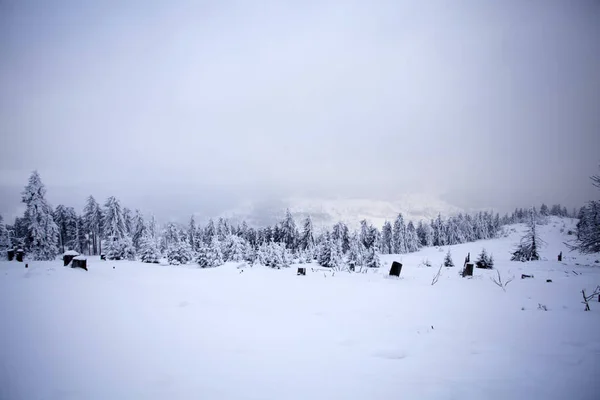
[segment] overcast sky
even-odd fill
[[[1,212],[10,216],[19,204],[19,195],[31,171],[37,168],[48,187],[50,201],[82,208],[86,195],[93,194],[100,200],[114,193],[131,207],[166,214],[217,213],[247,198],[292,195],[392,198],[402,193],[431,193],[461,207],[494,207],[505,209],[547,201],[573,206],[598,196],[587,176],[597,172],[600,159],[600,2],[596,1],[301,1],[290,2],[250,1],[32,1],[0,0],[0,178]]]

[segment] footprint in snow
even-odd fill
[[[389,350],[384,350],[376,352],[373,356],[379,358],[391,360],[399,360],[403,359],[407,357],[407,355],[406,351],[397,349],[387,349]]]

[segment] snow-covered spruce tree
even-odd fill
[[[29,182],[22,194],[22,201],[26,206],[24,218],[27,229],[25,240],[26,250],[32,255],[35,260],[51,260],[55,259],[59,251],[57,244],[59,235],[59,230],[53,218],[52,208],[47,202],[45,198],[46,190],[37,171],[34,171],[30,177]]]
[[[86,202],[83,215],[86,230],[90,236],[92,244],[92,251],[94,255],[100,254],[101,250],[102,226],[103,215],[100,206],[96,201],[93,196],[89,196]]]
[[[292,251],[296,251],[298,244],[298,240],[299,236],[294,219],[289,209],[286,210],[285,218],[281,221],[280,225],[281,233],[280,241],[284,243],[287,248]]]
[[[384,254],[392,254],[394,246],[393,245],[393,240],[392,227],[389,221],[385,221],[382,229],[380,245],[381,253]]]
[[[402,254],[407,253],[406,232],[406,228],[403,216],[400,212],[397,217],[394,223],[393,230],[393,248],[392,250],[394,254]]]
[[[193,251],[197,250],[198,243],[197,238],[197,228],[194,216],[192,213],[188,226],[188,231],[187,235],[188,237],[188,241]]]
[[[2,216],[0,214],[0,252],[2,252],[1,256],[0,254],[0,259],[2,259],[7,256],[6,250],[8,250],[11,246],[8,230],[7,229]]]
[[[421,246],[417,232],[415,227],[412,221],[410,221],[407,226],[406,233],[406,241],[407,251],[409,253],[418,251]]]
[[[106,257],[110,260],[135,260],[136,254],[135,249],[130,238],[126,236],[119,239],[112,237],[107,240],[105,246],[105,251]]]
[[[590,201],[586,206],[582,208],[579,214],[580,221],[577,224],[577,235],[575,244],[570,247],[583,253],[587,254],[600,252],[600,201]],[[591,177],[594,186],[600,189],[600,175],[596,175]]]
[[[105,238],[108,240],[109,238],[120,239],[126,236],[126,230],[121,206],[119,201],[116,197],[112,196],[107,199],[105,205],[105,209],[103,215],[103,230]]]
[[[246,256],[247,252],[248,243],[242,238],[235,235],[231,234],[226,237],[223,248],[224,248],[223,255],[225,261],[230,261],[239,262],[244,261]]]
[[[68,250],[74,250],[78,247],[77,238],[77,221],[78,217],[73,207],[67,207],[63,205],[58,205],[54,211],[53,218],[59,229],[59,239],[58,243],[61,252]]]
[[[433,246],[443,246],[447,244],[447,239],[445,225],[444,221],[443,221],[440,213],[432,225],[433,233]]]
[[[370,268],[380,268],[381,266],[381,262],[376,250],[375,247],[370,247],[372,248],[366,249],[364,256],[364,263],[365,267]]]
[[[124,259],[131,260],[135,259],[135,249],[131,240],[127,235],[121,206],[119,201],[113,195],[106,200],[103,218],[103,233],[106,241],[105,248],[105,253],[108,259],[115,260],[120,260]]]
[[[341,239],[334,239],[328,236],[323,242],[320,247],[318,258],[318,263],[322,266],[334,269],[340,269],[344,266],[343,260],[343,256],[341,243]]]
[[[220,242],[224,242],[226,237],[231,233],[230,228],[230,227],[227,220],[221,217],[218,220],[216,228],[216,233]]]
[[[491,256],[489,255],[488,254],[485,248],[482,248],[482,250],[478,256],[476,263],[480,268],[490,268],[490,270],[493,266],[493,260],[492,262],[491,260]],[[491,261],[491,265],[490,266],[490,261]]]
[[[538,248],[542,243],[542,241],[539,237],[537,231],[535,217],[532,209],[530,212],[530,217],[529,226],[527,232],[520,242],[517,248],[512,254],[511,261],[536,261],[540,259]]]
[[[224,263],[221,251],[221,245],[216,234],[212,238],[210,243],[202,245],[198,251],[197,262],[201,268],[211,268],[220,266]]]
[[[379,233],[377,229],[372,225],[368,224],[366,220],[362,220],[361,222],[360,235],[360,239],[362,243],[365,248],[369,249],[373,247],[377,247],[378,243]]]
[[[132,237],[133,235],[133,231],[134,227],[133,222],[133,217],[132,213],[130,209],[124,206],[123,211],[123,219],[125,228],[125,232],[127,236]]]
[[[140,250],[142,240],[146,234],[147,230],[147,227],[142,214],[140,210],[136,210],[135,214],[133,218],[133,228],[132,241],[135,249],[138,251]]]
[[[363,257],[363,251],[361,248],[362,244],[355,233],[350,239],[350,243],[349,250],[347,254],[346,261],[347,265],[351,268],[354,267],[355,271],[361,268],[360,267],[364,266]]]
[[[150,235],[149,231],[146,232],[140,241],[140,248],[139,252],[140,260],[145,263],[158,263],[161,256],[158,246],[155,239]]]
[[[185,240],[180,240],[170,244],[167,250],[167,259],[170,265],[177,265],[186,264],[194,259],[193,254],[190,244]]]
[[[450,250],[449,248],[444,259],[444,264],[443,262],[444,267],[453,267],[455,266],[452,259]]]
[[[215,222],[211,219],[210,218],[203,232],[203,242],[206,244],[210,244],[212,240],[216,235],[216,229],[214,223]]]
[[[347,226],[344,222],[340,221],[334,225],[332,230],[331,237],[332,240],[339,240],[341,244],[341,248],[343,253],[347,252],[349,248],[349,240],[350,236],[349,234],[349,230]]]

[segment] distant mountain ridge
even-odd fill
[[[289,198],[267,202],[246,202],[233,209],[224,212],[219,216],[238,222],[244,220],[252,226],[260,226],[271,225],[281,220],[288,207],[298,223],[308,215],[310,215],[316,228],[330,226],[340,221],[345,222],[350,228],[355,229],[360,225],[360,221],[365,219],[379,228],[387,221],[393,221],[400,212],[404,215],[405,220],[411,220],[416,223],[420,220],[429,220],[436,217],[440,213],[445,217],[466,211],[433,196],[418,194],[402,195],[393,201],[352,198]]]

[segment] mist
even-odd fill
[[[127,206],[153,212],[165,219],[185,217],[192,213],[215,215],[245,200],[276,200],[291,196],[393,199],[403,193],[429,193],[462,208],[486,207],[506,210],[543,202],[579,206],[598,195],[588,177],[598,171],[600,142],[600,23],[600,5],[597,1],[463,2],[458,3],[381,1],[367,2],[151,2],[28,2],[4,1],[0,3],[0,123],[2,154],[0,161],[0,213],[13,217],[20,211],[20,193],[31,171],[37,168],[47,186],[49,201],[81,208],[90,193],[100,200],[117,195]]]

